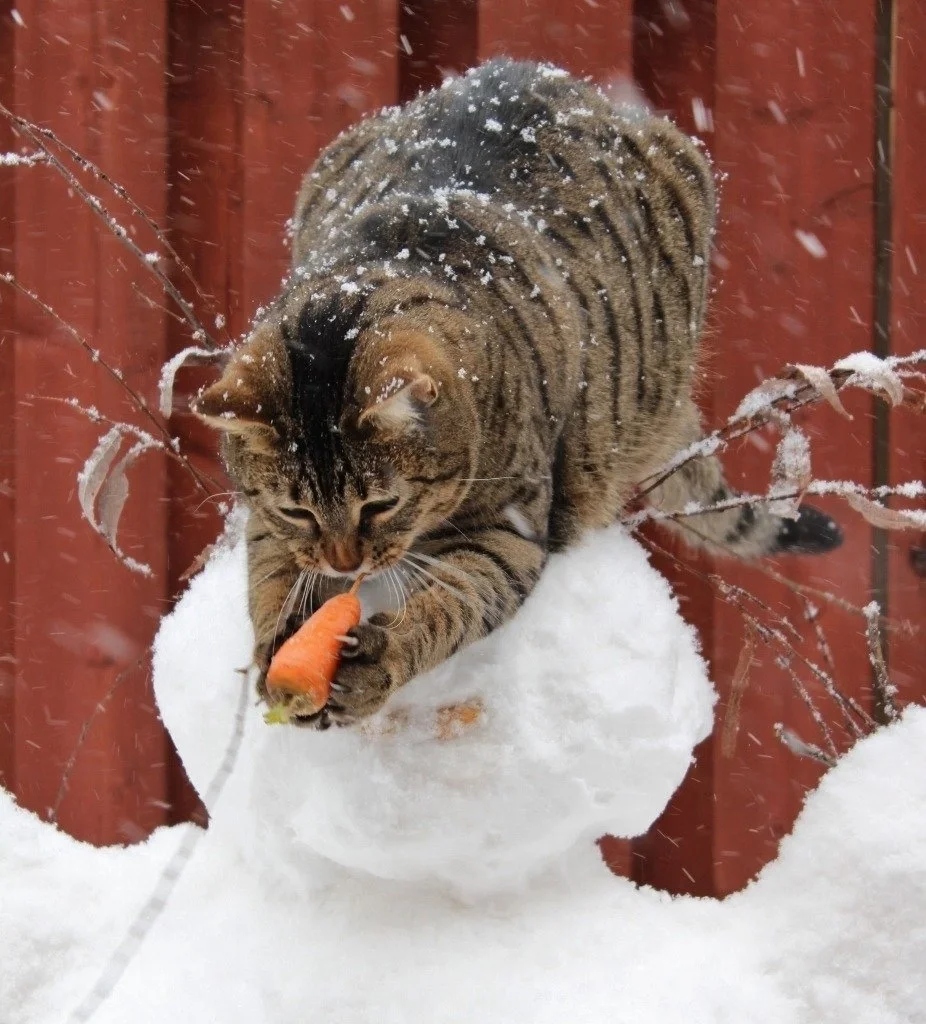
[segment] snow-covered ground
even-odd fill
[[[154,663],[158,701],[193,781],[211,804],[212,827],[204,834],[190,826],[161,830],[140,847],[98,850],[76,843],[0,796],[0,1016],[1,1024],[53,1024],[66,1021],[106,971],[115,978],[112,956],[153,890],[178,846],[193,847],[192,857],[167,901],[118,982],[90,1019],[101,1024],[413,1024],[621,1024],[926,1022],[926,710],[911,709],[901,722],[858,744],[822,781],[776,861],[744,892],[723,901],[671,898],[609,875],[592,841],[601,832],[636,835],[657,816],[685,771],[693,746],[709,729],[713,696],[691,632],[681,621],[668,588],[633,541],[616,528],[550,563],[539,588],[513,623],[402,692],[388,710],[360,731],[313,732],[265,725],[257,708],[240,700],[250,644],[241,546],[217,554],[161,629]],[[478,710],[472,724],[457,724],[445,708],[457,702]],[[245,707],[243,739],[230,772],[224,759]]]

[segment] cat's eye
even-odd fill
[[[282,506],[277,509],[282,516],[294,522],[317,527],[318,521],[314,513],[307,508],[296,506]]]
[[[391,496],[393,497],[372,500],[365,503],[361,506],[360,513],[360,517],[361,523],[368,523],[373,520],[378,516],[387,512],[395,508],[399,502],[399,496]]]

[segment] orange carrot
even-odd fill
[[[281,692],[288,701],[282,714],[267,713],[272,721],[287,721],[293,714],[302,715],[314,714],[322,708],[328,700],[333,679],[339,666],[342,638],[361,620],[361,605],[356,593],[363,577],[357,577],[349,591],[329,599],[277,651],[270,664],[266,679],[268,690]]]

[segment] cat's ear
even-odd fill
[[[258,328],[239,350],[235,352],[219,380],[202,391],[192,402],[192,411],[212,426],[229,432],[240,433],[264,429],[273,429],[279,403],[278,398],[283,380],[285,354],[273,328],[263,326]]]
[[[427,411],[438,399],[440,391],[437,382],[428,374],[421,372],[400,371],[390,378],[377,393],[371,394],[369,402],[358,417],[358,426],[367,425],[388,433],[402,433],[421,428],[424,424]]]

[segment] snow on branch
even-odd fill
[[[898,710],[896,704],[897,688],[890,680],[884,656],[881,625],[881,609],[877,602],[872,601],[864,610],[867,621],[866,635],[870,661],[874,675],[874,686],[877,706],[876,711],[883,724],[887,724],[898,719]]]
[[[808,480],[799,488],[774,482],[765,493],[738,494],[715,503],[704,505],[693,502],[676,511],[648,508],[641,509],[623,517],[621,522],[633,531],[647,521],[679,521],[735,508],[767,503],[774,509],[785,505],[789,507],[806,495],[834,495],[843,499],[871,524],[884,529],[926,529],[926,509],[891,509],[874,500],[894,496],[914,498],[926,495],[926,488],[921,481],[910,481],[896,485],[870,488],[851,481]]]
[[[0,153],[0,166],[11,167],[32,167],[45,162],[46,158],[45,153],[40,150],[30,153],[22,153],[10,152]]]
[[[811,483],[812,476],[810,444],[806,435],[797,427],[789,426],[783,434],[779,442],[772,468],[772,482],[769,491],[789,496],[770,500],[769,504],[770,510],[783,518],[797,519],[801,497]]]
[[[829,368],[801,364],[786,366],[778,376],[765,380],[745,396],[725,425],[683,449],[640,484],[639,495],[646,495],[683,466],[696,459],[716,454],[730,442],[770,422],[780,422],[802,407],[824,400],[842,415],[851,418],[841,401],[838,393],[846,387],[860,388],[895,406],[903,404],[924,412],[924,395],[905,384],[920,377],[916,367],[926,366],[926,349],[904,357],[878,357],[865,351],[841,359]]]
[[[160,433],[164,441],[164,450],[176,458],[193,479],[198,488],[205,493],[210,492],[207,482],[182,452],[165,425],[154,414],[143,397],[126,381],[123,373],[104,359],[95,347],[52,307],[31,290],[22,285],[11,273],[0,273],[0,281],[6,284],[39,308],[48,315],[74,339],[86,353],[92,362],[100,366],[115,383],[122,389],[137,412]],[[88,411],[74,402],[68,402],[73,407],[86,414],[96,422],[103,422],[107,419],[96,410]],[[128,424],[120,424],[121,429],[131,433],[135,428]],[[140,431],[144,436],[148,436],[144,431]]]
[[[61,141],[53,131],[36,125],[24,118],[17,116],[0,102],[0,114],[37,146],[44,157],[44,162],[51,166],[90,209],[112,235],[133,254],[141,265],[157,278],[163,291],[173,300],[192,329],[194,340],[202,344],[218,348],[218,343],[198,318],[193,308],[159,265],[159,259],[153,259],[137,245],[126,228],[118,222],[96,194],[92,193],[59,157],[52,147],[56,146],[83,170],[88,172],[114,190],[119,197],[128,203],[134,214],[142,218],[181,269],[192,281],[192,275],[155,223],[129,196],[126,190],[111,179],[94,164]],[[207,301],[197,286],[197,291],[203,301]]]

